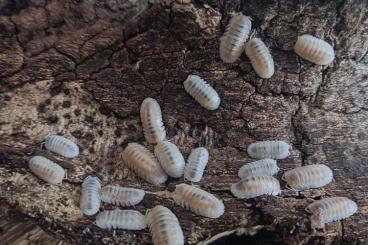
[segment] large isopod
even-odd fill
[[[156,145],[154,151],[162,167],[168,175],[172,177],[177,178],[181,177],[184,173],[185,161],[180,151],[176,145],[168,141],[162,141]]]
[[[104,186],[101,190],[101,200],[104,202],[125,207],[128,206],[133,206],[141,202],[144,198],[145,194],[144,190],[132,188],[123,187],[110,185],[106,185],[108,186]]]
[[[255,175],[269,175],[271,176],[277,174],[279,170],[276,160],[270,159],[262,159],[242,166],[238,171],[238,175],[240,178],[244,178]]]
[[[121,210],[115,209],[117,210],[105,211],[99,213],[96,217],[96,225],[103,229],[116,229],[137,230],[141,230],[147,227],[145,216],[138,211],[134,210]]]
[[[101,186],[101,182],[99,178],[95,176],[89,176],[83,181],[82,186],[80,203],[80,207],[83,213],[88,216],[92,216],[98,212],[101,205],[101,201],[99,193],[100,193]]]
[[[140,112],[144,135],[147,142],[151,144],[156,144],[161,141],[165,139],[166,135],[165,127],[163,123],[162,114],[160,106],[156,100],[152,98],[145,98],[141,105]]]
[[[79,149],[77,145],[73,142],[70,140],[58,135],[49,135],[45,140],[45,148],[51,151],[61,155],[67,158],[71,158],[75,157],[79,155]]]
[[[198,147],[191,152],[188,158],[187,164],[185,167],[184,174],[184,178],[187,180],[194,182],[198,182],[202,179],[204,171],[205,168],[208,162],[209,156],[208,150],[206,148],[202,147]]]
[[[230,189],[234,196],[241,198],[252,198],[257,197],[263,195],[271,195],[275,196],[281,193],[280,184],[278,180],[271,176],[267,175],[255,175],[257,176],[252,176],[245,178],[238,182],[234,184],[232,184]]]
[[[33,156],[29,161],[29,167],[32,172],[37,176],[43,180],[51,184],[56,184],[54,185],[60,184],[65,176],[65,171],[62,167],[46,158],[42,156]]]
[[[274,73],[274,62],[269,50],[262,40],[258,38],[252,38],[251,40],[247,42],[245,46],[245,50],[246,54],[250,60],[253,67],[256,73],[262,78],[266,79],[271,77]]]
[[[290,151],[292,148],[289,144],[283,141],[259,141],[253,143],[248,146],[247,151],[248,153],[252,158],[261,159],[269,158],[274,159],[283,159],[289,156],[290,155]]]

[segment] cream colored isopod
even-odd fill
[[[172,177],[177,178],[181,177],[184,173],[185,161],[181,153],[176,145],[168,141],[162,141],[155,146],[154,151],[162,167],[168,175]]]
[[[252,198],[257,197],[263,195],[271,195],[275,196],[281,193],[280,185],[278,180],[272,176],[266,175],[258,175],[242,179],[242,180],[234,184],[232,184],[230,189],[234,196],[241,198]]]
[[[65,171],[62,167],[46,158],[42,156],[33,156],[29,161],[29,167],[32,172],[40,178],[48,183],[56,185],[61,183],[65,175]]]
[[[245,50],[246,54],[250,60],[253,67],[256,73],[262,78],[267,79],[271,77],[274,73],[274,62],[269,50],[262,40],[258,38],[252,38],[251,40],[247,42],[245,46]]]
[[[164,140],[166,136],[165,128],[163,123],[162,114],[160,106],[156,100],[152,98],[145,98],[141,105],[140,112],[144,135],[147,142],[151,144],[156,144],[159,142]]]

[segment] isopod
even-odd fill
[[[262,159],[266,158],[279,159],[283,159],[290,155],[290,151],[292,148],[290,145],[285,142],[281,141],[259,141],[249,145],[247,149],[248,154],[253,158]]]
[[[220,39],[220,56],[223,61],[227,63],[232,63],[236,61],[240,56],[244,49],[245,43],[248,37],[252,26],[250,17],[240,14],[232,17],[228,25],[224,34]]]
[[[32,172],[37,176],[48,183],[56,185],[61,183],[65,175],[65,170],[60,166],[52,161],[42,156],[33,156],[29,161],[29,167]]]
[[[358,208],[357,204],[353,201],[348,198],[344,197],[331,197],[320,200],[316,201],[311,204],[307,206],[306,211],[312,214],[311,219],[311,227],[313,230],[317,229],[325,229],[325,223],[327,223],[347,218],[357,212]]]
[[[146,217],[147,222],[149,226],[153,242],[154,245],[180,245],[184,244],[184,236],[179,222],[177,218],[173,212],[169,209],[160,205],[158,205],[153,208],[147,212]]]
[[[244,178],[255,175],[269,175],[271,176],[277,174],[279,170],[276,160],[270,159],[262,159],[242,166],[238,171],[238,175],[240,178]]]
[[[71,158],[75,157],[79,155],[79,149],[77,145],[73,142],[70,140],[58,135],[51,135],[45,138],[45,145],[46,149],[61,155],[67,158]]]
[[[172,177],[177,178],[181,177],[184,173],[185,161],[181,153],[176,145],[168,141],[162,141],[156,145],[154,151],[162,167],[168,175]]]
[[[144,190],[132,188],[122,187],[110,185],[106,185],[108,186],[104,186],[101,190],[101,200],[104,202],[125,207],[128,206],[133,206],[139,203],[143,200],[145,194]]]
[[[306,35],[299,36],[296,43],[294,47],[294,51],[301,57],[313,63],[320,65],[327,65],[333,62],[335,55],[333,48],[330,44],[323,40],[318,38],[311,35],[305,34]]]
[[[80,208],[85,215],[91,216],[97,213],[98,212],[101,205],[101,200],[99,195],[101,187],[101,183],[99,178],[94,176],[89,176],[83,181],[82,186],[80,204]]]
[[[218,94],[213,87],[208,84],[208,83],[198,76],[196,75],[189,75],[183,84],[185,89],[200,105],[209,110],[214,110],[218,108],[220,104],[220,98]]]
[[[319,188],[324,186],[328,184],[332,181],[333,177],[333,173],[331,169],[327,166],[323,164],[313,164],[295,168],[291,170],[285,172],[282,178],[291,188],[299,191],[308,189],[313,188]]]
[[[195,213],[209,218],[217,218],[223,215],[225,207],[222,201],[217,198],[213,195],[203,190],[193,186],[185,184],[176,185],[176,188],[173,194],[173,198],[176,203],[181,206],[185,208],[190,210]]]
[[[145,98],[141,105],[140,112],[144,135],[147,142],[151,144],[156,144],[161,141],[165,139],[166,135],[165,127],[163,123],[162,114],[160,106],[156,100],[152,98]]]
[[[199,182],[202,178],[204,170],[208,162],[209,156],[209,154],[206,148],[202,147],[198,147],[191,152],[188,158],[188,162],[186,166],[185,165],[184,178],[187,180],[194,182]]]
[[[141,145],[136,143],[129,143],[127,147],[123,150],[122,156],[125,163],[142,178],[148,182],[155,185],[159,185],[163,183],[167,180],[167,175],[163,170],[155,157],[148,149]]]
[[[115,209],[117,210],[104,211],[100,213],[96,216],[96,225],[103,229],[116,229],[137,230],[141,230],[147,227],[145,216],[138,211],[134,210],[121,210]]]
[[[251,40],[247,42],[245,46],[245,50],[246,54],[250,60],[253,67],[256,73],[262,78],[266,79],[271,77],[274,73],[274,62],[269,50],[262,40],[258,38],[252,38]]]
[[[278,180],[271,176],[267,175],[257,175],[255,176],[247,177],[236,183],[231,185],[230,189],[234,196],[241,198],[252,198],[257,197],[263,195],[271,195],[275,196],[281,193],[280,184]]]

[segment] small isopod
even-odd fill
[[[162,167],[168,175],[172,177],[177,178],[181,177],[184,173],[185,161],[181,153],[176,145],[168,141],[162,141],[156,145],[154,151]]]
[[[202,179],[204,170],[208,162],[209,156],[209,154],[206,148],[202,147],[198,147],[191,152],[188,158],[188,162],[186,166],[185,165],[184,178],[187,180],[194,182],[198,182]]]
[[[138,211],[134,210],[121,210],[115,209],[117,210],[105,211],[99,213],[96,217],[96,225],[103,229],[116,229],[137,230],[141,230],[147,227],[145,216]]]
[[[305,34],[306,35],[299,36],[296,43],[294,47],[294,51],[301,57],[313,63],[320,65],[327,65],[333,62],[335,55],[333,48],[330,44],[323,40],[318,38],[311,35]]]
[[[129,143],[127,147],[123,150],[122,156],[125,163],[132,169],[142,178],[148,182],[155,185],[159,185],[163,183],[167,180],[167,175],[163,170],[155,157],[148,149],[141,145],[136,143]]]
[[[240,56],[244,49],[245,43],[248,37],[252,26],[250,17],[240,14],[232,17],[229,23],[226,28],[224,35],[220,39],[220,56],[223,61],[227,63],[232,63],[236,61]]]
[[[58,135],[51,135],[45,138],[45,145],[46,149],[61,155],[67,158],[71,158],[75,157],[79,155],[79,149],[77,145],[73,142],[70,140]]]
[[[190,210],[195,213],[209,218],[217,218],[223,215],[225,207],[222,201],[217,198],[213,195],[205,191],[193,186],[185,184],[176,185],[176,188],[173,194],[173,198],[176,203],[181,206],[185,208]]]
[[[218,108],[220,104],[220,98],[218,94],[213,87],[208,84],[208,83],[198,76],[196,75],[189,75],[183,84],[185,89],[200,105],[209,110],[214,110]]]
[[[153,208],[147,212],[146,217],[147,222],[149,226],[153,242],[154,245],[180,245],[184,244],[184,236],[179,221],[173,212],[169,209],[160,205],[158,205]]]
[[[143,200],[145,194],[144,190],[132,188],[122,187],[110,185],[106,185],[108,186],[104,186],[101,190],[101,200],[104,202],[125,207],[128,206],[133,206],[139,203]]]
[[[165,127],[163,123],[162,114],[160,106],[156,100],[152,98],[145,98],[141,105],[140,112],[144,135],[147,142],[151,144],[156,144],[161,141],[165,139],[166,135]]]
[[[266,175],[258,175],[245,178],[240,181],[236,183],[231,185],[231,191],[233,195],[239,198],[252,198],[257,197],[263,195],[271,195],[275,196],[281,193],[280,185],[278,180],[272,176]]]
[[[279,159],[283,159],[290,155],[290,151],[292,148],[290,145],[285,142],[281,141],[259,141],[249,145],[247,149],[248,154],[253,158],[262,159],[266,158]]]
[[[313,188],[319,188],[324,186],[328,184],[332,181],[333,177],[333,173],[331,169],[327,166],[323,164],[313,164],[295,168],[291,170],[285,172],[282,178],[291,188],[299,191],[308,189]]]
[[[56,185],[61,183],[65,175],[65,170],[60,166],[52,161],[42,156],[33,156],[29,161],[29,167],[32,172],[37,176],[48,183]]]
[[[94,176],[89,176],[83,181],[82,186],[80,203],[80,207],[82,211],[85,215],[91,216],[97,213],[98,212],[101,205],[101,200],[99,195],[101,187],[101,183],[99,178]]]
[[[270,159],[262,159],[242,166],[238,171],[238,175],[240,178],[244,178],[255,175],[269,175],[271,176],[277,174],[279,170],[276,160]]]
[[[274,73],[274,62],[269,50],[262,40],[258,38],[252,38],[251,40],[247,42],[245,46],[245,50],[246,54],[250,60],[253,67],[256,73],[262,78],[266,79],[271,77]]]
[[[345,197],[331,197],[320,200],[316,201],[311,204],[307,206],[306,211],[312,214],[311,219],[311,227],[313,230],[317,229],[325,229],[325,223],[327,223],[347,218],[357,212],[358,208],[357,204],[353,201]]]

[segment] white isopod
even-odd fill
[[[281,193],[280,185],[278,180],[271,176],[267,175],[255,175],[257,176],[252,176],[245,178],[238,182],[234,184],[232,184],[230,189],[234,196],[241,198],[252,198],[257,197],[263,195],[271,195],[275,196]]]
[[[154,245],[180,245],[184,244],[184,236],[179,221],[173,212],[169,209],[160,205],[158,205],[153,208],[147,212],[146,217],[147,222],[149,226],[153,242]]]
[[[223,61],[227,63],[232,63],[236,61],[240,56],[244,49],[244,46],[250,32],[252,26],[250,17],[240,14],[232,17],[228,25],[224,34],[220,39],[220,56]]]
[[[327,166],[323,164],[313,164],[295,168],[291,170],[285,172],[282,178],[291,188],[299,191],[308,189],[313,188],[319,188],[324,186],[328,184],[332,181],[333,177],[333,173],[331,169]]]
[[[155,185],[159,185],[163,183],[167,180],[167,175],[163,170],[155,157],[148,149],[141,145],[136,143],[129,143],[127,147],[123,150],[122,156],[124,161],[129,167],[135,171],[135,173],[148,182]]]
[[[173,198],[176,203],[181,206],[185,208],[190,210],[195,213],[209,218],[217,218],[224,214],[224,210],[225,208],[223,202],[210,193],[193,186],[185,184],[176,185],[176,188],[173,194]]]
[[[77,145],[73,142],[72,141],[61,136],[55,135],[49,135],[45,140],[45,145],[46,149],[61,155],[67,158],[71,158],[75,157],[79,155],[79,149]]]
[[[277,174],[279,170],[276,160],[270,159],[262,159],[242,166],[238,171],[238,175],[240,178],[244,178],[255,175],[269,175],[271,176]]]
[[[133,206],[139,203],[143,200],[145,194],[144,190],[132,188],[122,187],[110,185],[109,185],[102,187],[100,196],[102,201],[105,202],[116,205],[119,205],[124,207],[129,206]]]
[[[181,153],[176,145],[168,141],[162,141],[156,145],[154,151],[162,167],[168,175],[172,177],[177,178],[181,177],[184,173],[185,161]]]
[[[37,176],[43,180],[51,184],[60,184],[62,181],[65,175],[65,171],[62,167],[46,158],[42,156],[33,156],[29,161],[29,167],[32,172]]]
[[[82,186],[80,204],[80,208],[85,215],[91,216],[97,213],[98,212],[101,205],[101,200],[99,195],[101,187],[101,183],[99,178],[94,176],[89,176],[83,181]]]
[[[156,144],[161,141],[165,139],[166,135],[165,127],[163,123],[162,114],[160,106],[156,100],[152,98],[145,98],[141,105],[140,112],[144,135],[147,142],[151,144]]]
[[[317,229],[325,229],[325,223],[327,223],[347,218],[357,212],[358,208],[357,204],[353,201],[345,197],[331,197],[320,200],[316,201],[311,204],[307,206],[306,211],[312,214],[311,219],[311,227],[313,230]]]
[[[290,155],[290,151],[292,148],[290,145],[285,142],[281,141],[259,141],[249,145],[247,149],[248,154],[253,158],[262,159],[266,158],[279,159],[283,159],[289,156]]]
[[[202,179],[204,170],[208,162],[209,156],[209,154],[206,148],[202,147],[198,147],[191,152],[188,158],[188,162],[186,166],[185,165],[184,178],[187,180],[194,182],[198,182]]]
[[[333,62],[335,55],[333,48],[330,44],[325,41],[311,35],[305,34],[306,35],[299,36],[296,43],[294,47],[294,51],[301,57],[313,63],[320,65],[327,65]]]
[[[189,75],[183,84],[185,89],[200,105],[209,110],[214,110],[218,108],[220,104],[220,98],[218,94],[213,87],[208,84],[208,83],[198,76],[196,75]]]
[[[121,210],[115,209],[117,210],[105,211],[99,213],[96,217],[96,225],[103,229],[116,229],[137,230],[141,230],[147,227],[145,216],[138,211],[134,210]]]
[[[250,60],[253,67],[255,71],[261,78],[265,78],[266,79],[271,77],[274,73],[274,62],[269,50],[262,40],[258,38],[254,38],[247,42],[245,46],[245,50],[246,54]]]

